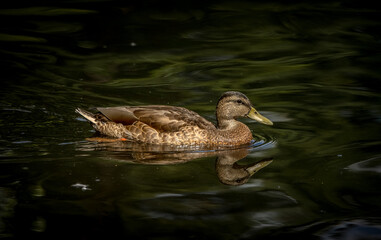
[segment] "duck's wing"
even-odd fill
[[[126,125],[130,125],[136,121],[141,121],[161,132],[173,132],[178,131],[181,127],[190,126],[196,126],[202,129],[215,129],[214,125],[198,114],[185,108],[162,105],[150,105],[146,106],[127,106],[115,107],[97,108],[102,114],[112,121]]]

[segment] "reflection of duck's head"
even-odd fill
[[[216,171],[219,179],[223,184],[230,185],[241,185],[247,182],[253,174],[254,174],[271,163],[273,159],[265,159],[258,162],[245,165],[240,165],[236,162],[248,155],[248,149],[238,149],[233,151],[226,154],[220,154],[216,161]]]

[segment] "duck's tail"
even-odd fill
[[[95,114],[84,110],[79,108],[78,108],[74,111],[79,114],[89,121],[95,129],[96,130],[102,134],[110,137],[121,138],[118,140],[122,140],[125,141],[134,139],[131,132],[127,130],[125,126],[123,124],[110,121],[105,117],[104,117],[99,114]]]
[[[95,124],[97,123],[97,121],[95,117],[95,114],[92,113],[79,108],[75,109],[75,112],[79,114],[92,123]]]

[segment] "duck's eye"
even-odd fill
[[[239,104],[243,104],[242,100],[237,100],[235,101]]]

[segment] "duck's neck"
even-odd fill
[[[216,112],[215,111],[217,123],[217,129],[222,130],[227,130],[233,128],[238,122],[238,121],[232,118],[227,119],[224,115],[220,114],[220,111],[222,111],[219,106],[220,105],[217,105]]]
[[[217,121],[217,129],[222,130],[227,130],[234,129],[237,125],[238,124],[242,123],[234,119],[230,119],[228,120],[224,119],[220,119],[218,120]]]

